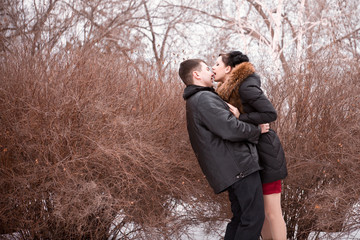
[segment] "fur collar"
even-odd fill
[[[228,80],[226,82],[218,84],[216,91],[223,100],[227,102],[230,102],[230,98],[232,93],[235,89],[238,89],[242,82],[250,75],[254,73],[255,73],[255,69],[253,65],[249,62],[244,62],[240,64],[233,68],[232,73]]]

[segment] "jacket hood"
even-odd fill
[[[189,85],[184,89],[183,98],[186,100],[196,93],[202,91],[210,91],[215,93],[215,89],[212,87],[206,87],[194,85]]]
[[[253,65],[249,62],[244,62],[240,64],[233,68],[232,73],[231,75],[227,81],[223,83],[219,83],[216,91],[219,95],[220,97],[226,101],[229,101],[232,92],[239,87],[242,82],[250,75],[255,73],[255,69]]]

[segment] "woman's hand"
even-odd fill
[[[230,110],[236,118],[239,118],[240,114],[239,109],[234,106],[228,103],[226,104],[229,106]]]
[[[259,125],[261,129],[261,133],[265,133],[269,132],[269,128],[270,129],[269,123],[264,123],[266,124],[261,124]]]

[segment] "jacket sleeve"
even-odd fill
[[[257,124],[269,123],[275,121],[277,117],[277,113],[272,104],[269,100],[265,95],[260,87],[260,79],[254,76],[250,76],[251,79],[245,81],[240,85],[239,90],[239,94],[241,97],[242,103],[250,105],[254,110],[254,112],[240,114],[239,120],[250,123]]]
[[[229,108],[225,102],[217,95],[213,93],[207,92],[203,92],[201,96],[199,97],[198,106],[199,117],[201,121],[209,131],[225,140],[234,141],[232,142],[241,141],[246,141],[251,142],[256,144],[260,135],[261,131],[257,125],[250,124],[239,120],[230,112]]]

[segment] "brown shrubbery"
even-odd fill
[[[235,49],[248,52],[258,72],[263,75],[263,86],[278,112],[278,120],[271,125],[279,134],[286,152],[289,176],[284,182],[282,201],[289,239],[307,239],[311,233],[341,231],[343,235],[359,227],[360,132],[359,37],[357,1],[313,1],[283,2],[246,0],[239,4],[235,1],[232,6],[220,1],[204,5],[193,1],[174,3],[131,0],[117,1],[100,0],[84,1],[34,1],[4,0],[0,4],[0,234],[16,232],[18,237],[25,239],[178,239],[189,234],[191,225],[206,223],[209,230],[224,232],[222,221],[231,216],[226,194],[214,195],[201,172],[190,146],[186,129],[184,103],[182,96],[183,86],[177,75],[177,64],[185,57],[198,57]],[[269,69],[278,67],[281,76],[278,80]],[[205,41],[203,34],[212,41]]]
[[[208,223],[212,230],[217,229],[216,221],[222,221],[230,216],[226,194],[214,195],[201,172],[190,146],[186,129],[184,102],[182,98],[183,85],[178,79],[176,71],[167,73],[165,79],[158,79],[153,69],[139,59],[137,67],[121,55],[101,52],[94,47],[68,50],[48,57],[28,54],[25,49],[3,53],[1,67],[0,112],[0,233],[19,232],[23,239],[176,239],[188,233],[188,228],[193,224]],[[306,239],[310,232],[323,231],[329,232],[336,231],[349,232],[358,222],[358,214],[350,211],[359,199],[359,148],[360,143],[359,106],[359,69],[356,60],[339,61],[331,55],[325,58],[317,57],[302,74],[288,74],[280,81],[272,80],[273,75],[267,76],[264,87],[279,113],[279,119],[271,125],[279,134],[284,146],[288,162],[289,177],[284,181],[283,198],[282,202],[290,239]]]
[[[95,50],[79,50],[56,55],[47,61],[25,53],[5,56],[1,68],[2,73],[0,98],[1,114],[0,118],[1,172],[0,188],[1,192],[0,213],[1,233],[20,232],[24,238],[75,239],[100,239],[114,237],[125,239],[159,239],[184,235],[192,224],[222,220],[229,216],[226,195],[215,196],[201,173],[189,144],[186,130],[184,102],[181,96],[183,87],[177,79],[176,72],[168,74],[168,79],[157,80],[150,68],[148,78],[141,78],[131,63],[116,55],[105,55]],[[284,183],[283,206],[290,239],[306,239],[310,231],[350,231],[355,222],[346,222],[348,218],[355,216],[348,213],[359,198],[359,103],[358,71],[344,71],[340,62],[319,60],[302,76],[291,76],[280,82],[270,81],[264,86],[279,112],[279,119],[273,125],[283,141],[288,161],[289,175]]]
[[[199,168],[189,145],[184,115],[184,102],[181,96],[183,87],[174,74],[162,82],[156,79],[149,68],[149,78],[141,78],[129,62],[120,56],[103,54],[96,50],[74,52],[61,54],[47,61],[42,61],[40,57],[23,54],[7,56],[1,66],[2,73],[0,99],[1,114],[0,118],[1,170],[0,187],[1,191],[0,216],[1,233],[10,232],[20,232],[24,238],[77,239],[102,239],[117,235],[123,239],[147,238],[151,235],[155,239],[181,233],[181,229],[206,217],[212,217],[217,204]],[[185,212],[178,212],[177,207],[185,206]]]
[[[358,183],[360,176],[359,166],[360,152],[360,111],[359,65],[356,59],[345,58],[340,60],[341,53],[334,51],[329,55],[315,59],[309,59],[309,63],[303,74],[291,75],[277,85],[269,83],[270,96],[279,110],[279,117],[274,126],[281,136],[287,157],[289,174],[285,182],[282,200],[288,231],[288,238],[293,239],[307,239],[309,233],[318,231],[329,232],[342,232],[346,234],[358,225],[360,221],[349,221],[350,218],[358,219],[356,212],[350,213],[354,206],[359,201],[360,191]],[[294,69],[296,73],[299,69]]]

